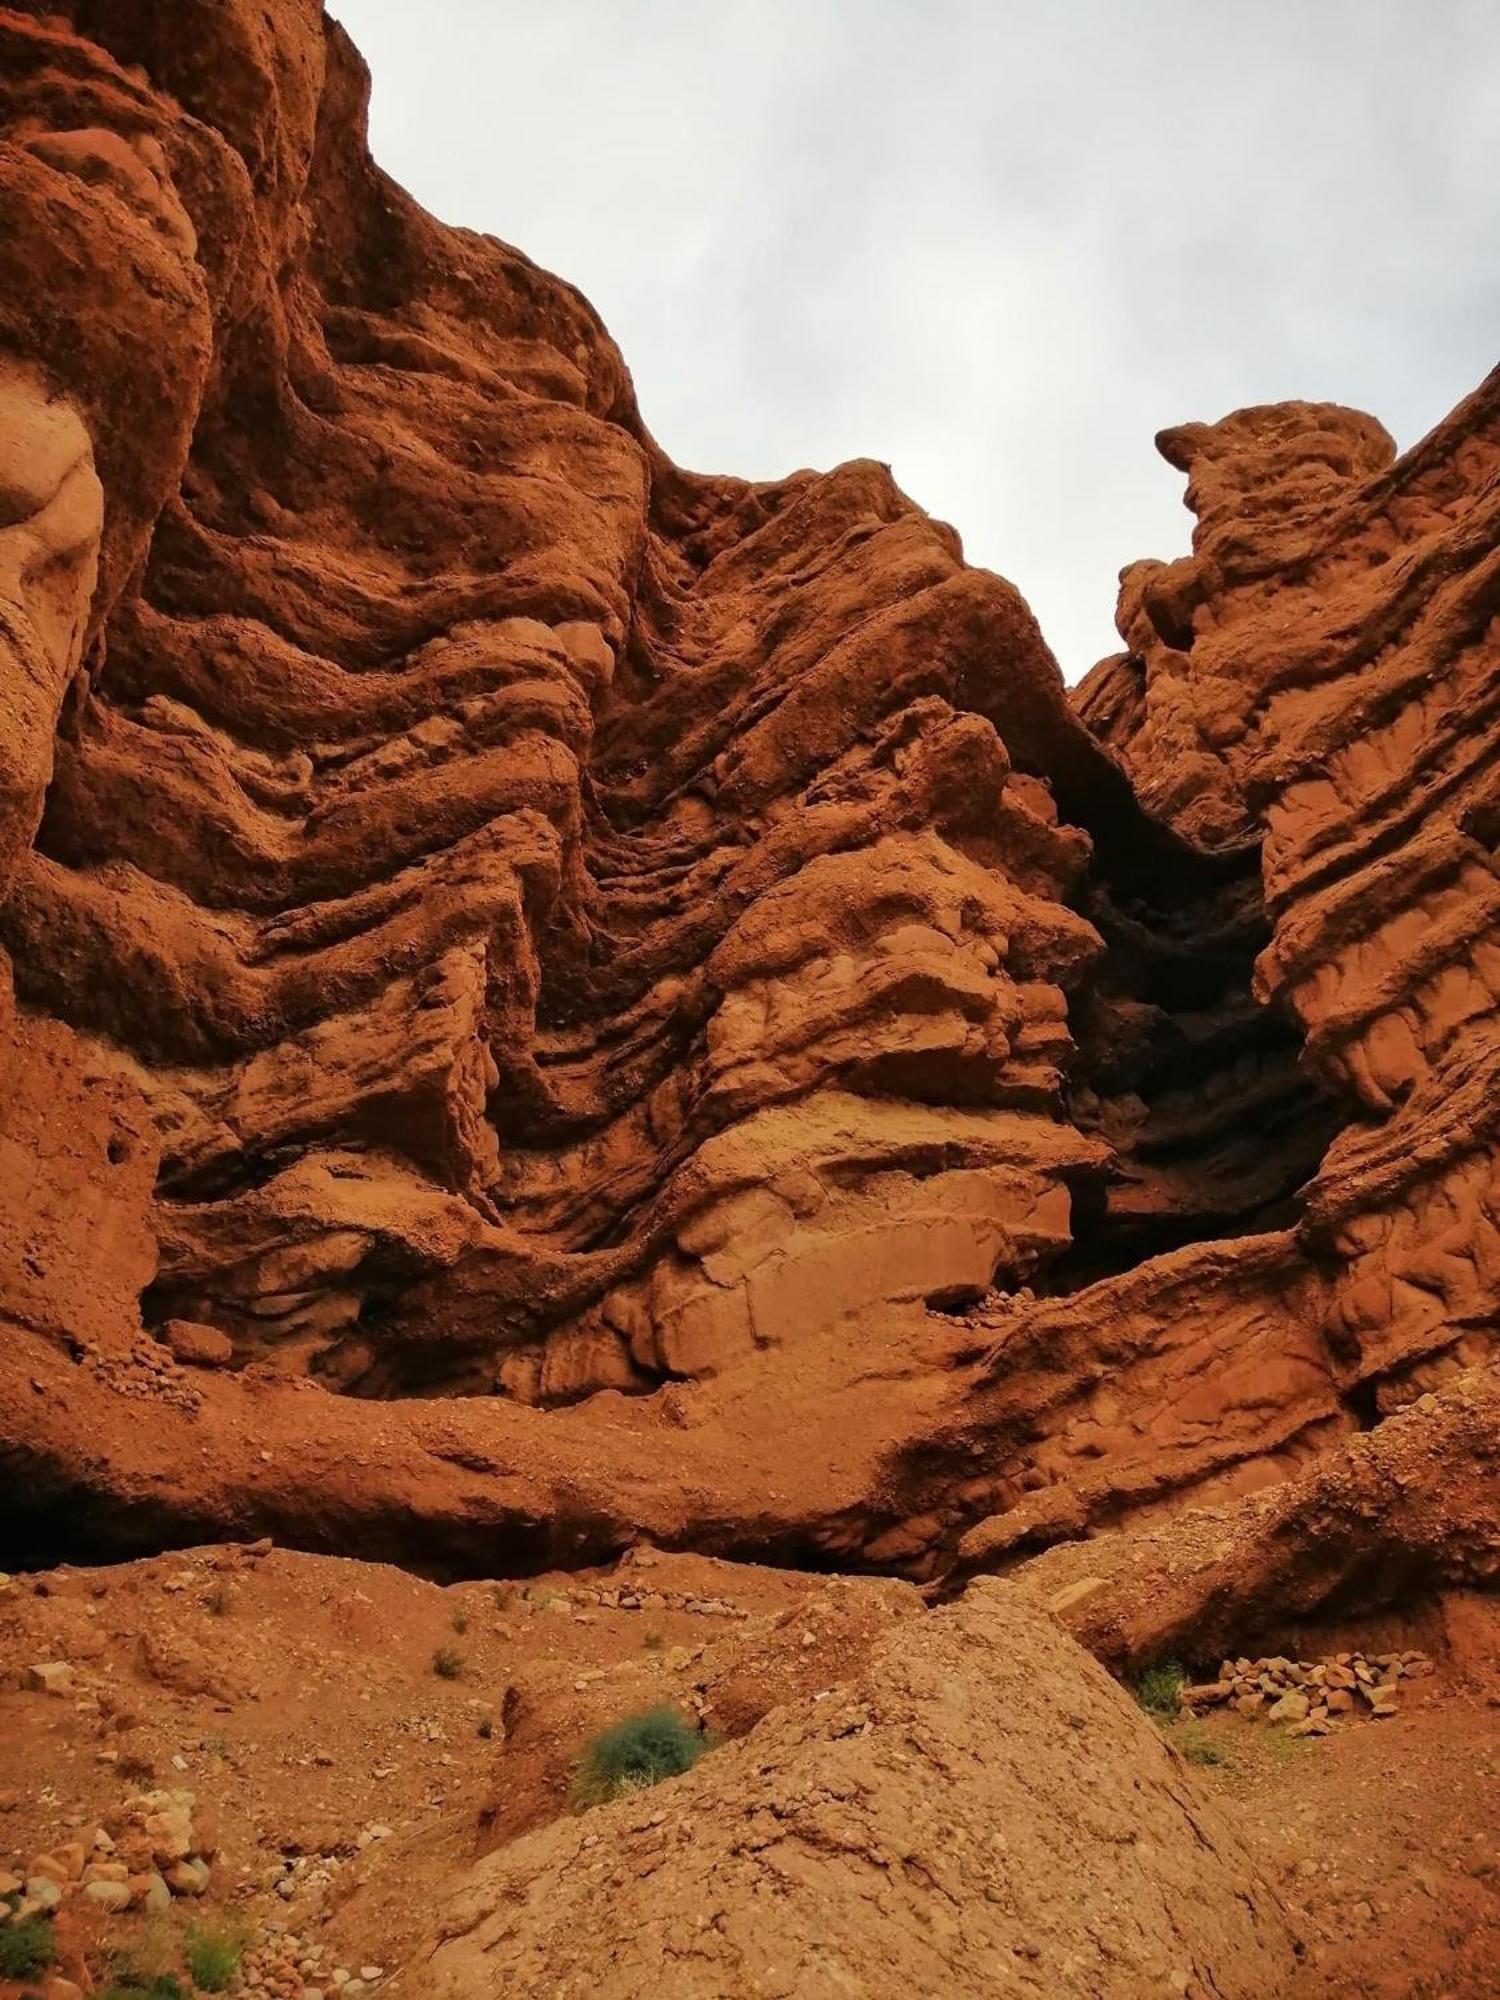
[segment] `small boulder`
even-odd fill
[[[200,1896],[206,1891],[211,1872],[209,1863],[200,1857],[191,1857],[182,1860],[167,1869],[165,1873],[166,1883],[175,1894],[187,1896]]]
[[[84,1897],[109,1913],[121,1913],[129,1907],[132,1899],[129,1883],[106,1880],[95,1880],[86,1884],[82,1891]]]
[[[1275,1722],[1301,1722],[1307,1718],[1310,1706],[1309,1697],[1299,1690],[1292,1690],[1282,1695],[1267,1711],[1268,1720]]]
[[[135,1880],[131,1884],[133,1898],[138,1896],[139,1906],[148,1914],[159,1915],[170,1909],[172,1900],[171,1892],[167,1882],[159,1872],[153,1871],[144,1880],[143,1886],[138,1893]]]
[[[111,1860],[102,1860],[90,1863],[84,1872],[83,1878],[85,1882],[100,1881],[128,1882],[131,1873],[124,1863]]]
[[[74,1669],[69,1662],[53,1661],[34,1664],[26,1668],[24,1677],[25,1685],[29,1690],[60,1696],[70,1695],[74,1690]]]
[[[221,1368],[230,1366],[235,1355],[232,1344],[226,1335],[215,1327],[180,1319],[170,1319],[161,1328],[161,1336],[175,1359],[184,1365],[208,1368]]]

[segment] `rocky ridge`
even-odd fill
[[[265,12],[235,3],[179,34],[159,7],[4,13],[4,198],[15,265],[5,296],[7,768],[0,925],[15,987],[5,1002],[4,1448],[35,1555],[251,1529],[469,1571],[609,1554],[638,1534],[730,1552],[941,1571],[980,1521],[993,1556],[1276,1483],[1490,1354],[1496,1302],[1487,762],[1497,393],[1493,381],[1401,460],[1369,418],[1296,404],[1163,434],[1201,518],[1192,558],[1126,573],[1120,655],[1070,700],[1024,604],[868,463],[761,485],[679,472],[643,429],[619,353],[579,295],[491,239],[441,228],[380,175],[364,151],[362,66],[312,0]]]

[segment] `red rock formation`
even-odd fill
[[[1024,604],[868,462],[762,485],[682,474],[644,431],[620,355],[579,295],[498,242],[437,225],[368,161],[359,59],[317,5],[79,0],[54,13],[0,9],[0,654],[0,937],[15,970],[1,1141],[0,1440],[30,1549],[270,1528],[306,1543],[493,1570],[657,1540],[932,1570],[977,1523],[991,1562],[1136,1514],[1272,1482],[1487,1349],[1495,1312],[1492,778],[1495,385],[1396,465],[1370,419],[1292,406],[1169,434],[1202,520],[1193,558],[1127,573],[1120,623],[1133,652],[1096,670],[1075,711]]]

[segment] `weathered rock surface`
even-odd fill
[[[1287,1991],[1294,1949],[1279,1906],[1226,1821],[1137,1708],[1084,1653],[1005,1585],[984,1581],[956,1607],[898,1624],[856,1676],[815,1698],[778,1707],[749,1733],[663,1786],[536,1832],[480,1862],[441,1913],[437,1949],[409,1972],[402,1991],[467,2000],[548,1990],[558,1995],[663,1996],[905,1994],[1095,1996],[1132,2000],[1173,1992],[1268,2000]]]
[[[1093,1653],[1121,1668],[1178,1651],[1200,1659],[1240,1649],[1291,1616],[1351,1612],[1449,1587],[1493,1590],[1500,1579],[1500,1373],[1490,1367],[1468,1373],[1293,1477],[1228,1505],[1177,1512],[1171,1519],[1053,1547],[1018,1568],[1015,1581],[1065,1622]],[[989,1567],[995,1556],[983,1523],[960,1543],[959,1566]]]
[[[1500,1305],[1495,979],[1497,377],[1402,459],[1368,417],[1294,404],[1166,434],[1201,519],[1193,557],[1126,573],[1119,621],[1128,646],[1071,701],[1025,605],[868,462],[758,485],[673,468],[644,429],[621,356],[583,299],[508,247],[428,218],[368,160],[359,58],[315,2],[77,1],[0,14],[0,935],[0,1457],[17,1559],[261,1532],[473,1574],[598,1558],[638,1540],[913,1572],[1007,1565],[1051,1544],[1315,1475],[1372,1425],[1491,1353]]]

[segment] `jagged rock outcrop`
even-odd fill
[[[757,485],[675,469],[644,430],[621,357],[583,299],[508,247],[428,218],[368,160],[359,58],[317,5],[80,0],[0,17],[0,940],[14,976],[1,1014],[0,1436],[19,1556],[257,1530],[457,1570],[583,1559],[634,1539],[933,1573],[963,1544],[998,1565],[1093,1529],[1274,1483],[1489,1351],[1496,1314],[1493,930],[1496,382],[1400,461],[1371,419],[1291,405],[1168,434],[1201,519],[1193,557],[1126,573],[1120,656],[1071,700],[1024,604],[868,462]]]

